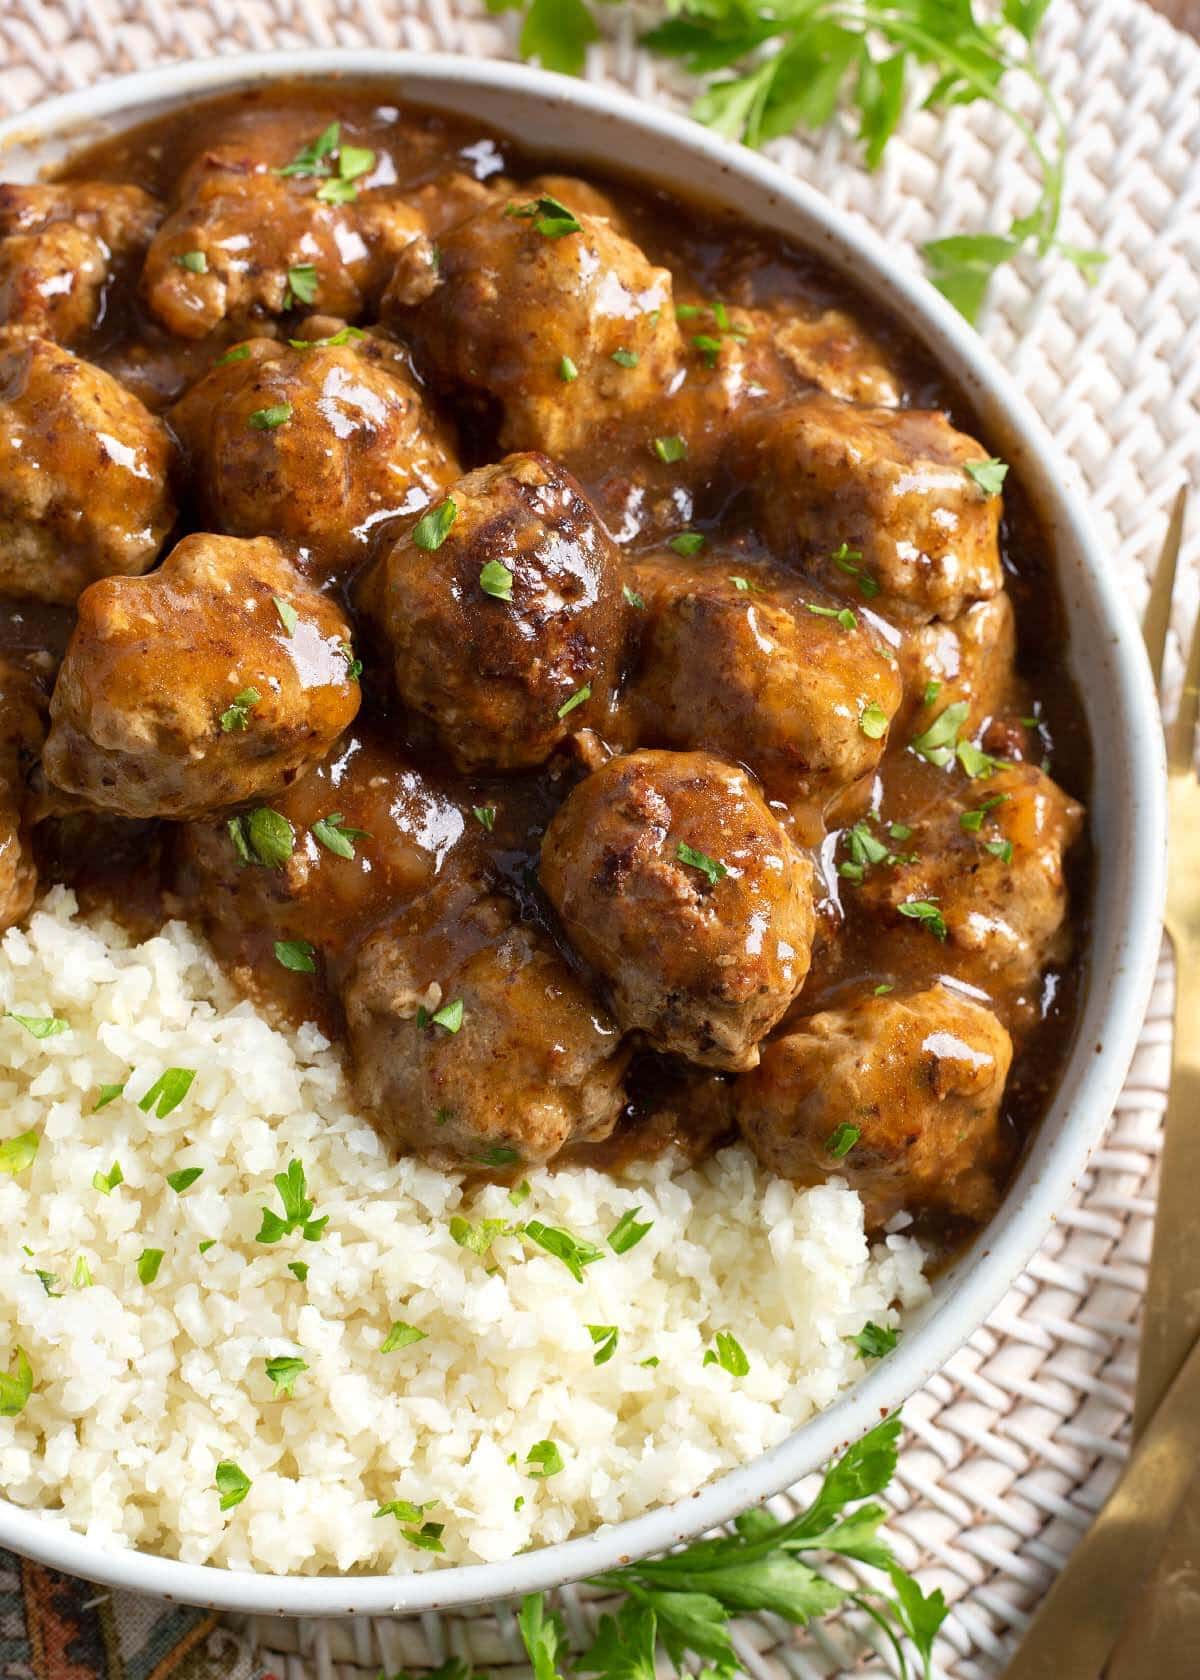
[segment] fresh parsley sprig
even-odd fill
[[[846,105],[854,112],[866,167],[876,168],[920,81],[924,84],[924,108],[942,109],[986,99],[1017,128],[1039,171],[1041,191],[1034,209],[1002,232],[966,232],[931,241],[923,248],[931,279],[969,320],[976,319],[995,270],[1029,249],[1042,258],[1054,250],[1092,277],[1104,254],[1067,245],[1060,237],[1068,135],[1065,120],[1036,58],[1035,39],[1051,0],[1003,0],[998,21],[977,17],[974,0],[664,0],[664,20],[641,38],[650,51],[677,61],[705,83],[691,114],[723,135],[757,147],[798,127],[822,128]],[[590,0],[488,0],[489,11],[523,11],[520,51],[551,69],[577,74],[583,69],[586,47],[600,35]],[[1053,139],[1043,141],[1040,120],[1030,120],[1010,97],[1011,82],[1022,76],[1032,85],[1051,124]]]

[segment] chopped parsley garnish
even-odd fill
[[[582,1283],[584,1267],[604,1258],[602,1250],[585,1240],[577,1238],[565,1229],[546,1225],[539,1221],[531,1221],[524,1226],[523,1235],[563,1263],[576,1281]]]
[[[678,861],[703,873],[712,887],[728,874],[727,867],[721,862],[681,841],[677,844],[676,857]]]
[[[730,580],[739,592],[744,593],[761,592],[761,586],[744,576],[738,575],[730,575]]]
[[[251,709],[261,702],[261,693],[252,686],[242,690],[236,695],[227,709],[220,715],[219,724],[222,732],[238,732],[247,730],[249,726],[249,716]]]
[[[964,471],[987,496],[999,495],[1008,472],[1008,465],[998,458],[990,458],[981,461],[964,463]]]
[[[704,546],[705,538],[703,534],[695,531],[682,531],[670,540],[669,545],[674,552],[682,557],[689,557],[697,553]]]
[[[32,1392],[33,1376],[31,1365],[24,1351],[20,1346],[15,1346],[14,1353],[16,1367],[15,1372],[0,1371],[0,1416],[11,1417],[19,1415],[23,1410]]]
[[[419,1029],[425,1029],[433,1025],[441,1026],[450,1034],[457,1034],[462,1025],[464,1016],[464,1002],[460,997],[431,1013],[421,1005],[416,1012],[416,1024]]]
[[[201,1240],[198,1244],[198,1252],[203,1255],[216,1245],[216,1239]]]
[[[886,734],[889,720],[887,714],[877,701],[872,700],[865,705],[859,715],[859,726],[862,732],[869,740],[880,740]]]
[[[177,255],[173,259],[177,265],[189,272],[196,274],[203,274],[207,272],[208,264],[205,252],[193,249]]]
[[[943,684],[938,680],[930,680],[926,685],[923,694],[923,705],[928,708],[935,702],[940,694]]]
[[[306,1177],[302,1162],[293,1158],[285,1173],[275,1175],[274,1182],[278,1191],[283,1209],[283,1217],[266,1207],[262,1209],[262,1224],[255,1240],[265,1244],[271,1244],[299,1229],[305,1240],[315,1241],[320,1239],[328,1222],[328,1216],[313,1219],[314,1205],[307,1193]]]
[[[497,807],[493,806],[484,806],[480,807],[472,807],[473,815],[483,828],[489,833],[494,831]]]
[[[750,1363],[744,1350],[732,1333],[725,1331],[717,1331],[715,1337],[715,1348],[711,1348],[704,1353],[703,1365],[717,1364],[732,1376],[741,1377],[749,1373]]]
[[[86,1255],[80,1254],[76,1260],[72,1277],[72,1286],[78,1288],[88,1288],[93,1286],[94,1280]]]
[[[512,600],[513,573],[501,562],[493,560],[487,562],[481,569],[479,576],[479,584],[482,591],[487,595],[506,602]]]
[[[357,197],[357,181],[372,170],[375,164],[375,153],[372,149],[350,145],[341,145],[338,150],[337,177],[326,180],[318,190],[316,196],[322,202],[333,204],[353,203]]]
[[[869,819],[861,819],[848,830],[845,836],[849,857],[838,864],[838,876],[859,884],[871,868],[880,865],[891,867],[914,861],[915,854],[902,854],[894,852],[880,841],[871,831]],[[894,825],[888,833],[895,838],[907,838],[912,831],[900,825]]]
[[[328,158],[338,147],[340,135],[340,123],[335,120],[328,125],[315,140],[299,151],[289,163],[273,171],[281,177],[308,177],[327,174],[329,170]]]
[[[124,1182],[124,1175],[119,1162],[114,1161],[108,1174],[104,1174],[98,1171],[93,1175],[92,1183],[94,1188],[106,1196],[111,1194],[114,1189]]]
[[[584,685],[568,698],[557,710],[556,716],[562,721],[568,714],[591,698],[592,691],[590,683]]]
[[[475,1158],[480,1164],[491,1167],[500,1168],[519,1164],[522,1159],[520,1152],[508,1146],[500,1145],[495,1145],[484,1150]]]
[[[341,859],[352,860],[356,857],[353,841],[370,837],[367,831],[346,826],[341,812],[331,812],[311,825],[310,832],[322,847]]]
[[[412,539],[416,546],[427,551],[434,551],[440,548],[446,539],[456,519],[458,510],[453,498],[448,498],[424,514],[413,528]]]
[[[641,1367],[653,1369],[658,1367],[661,1362],[659,1357],[651,1355],[639,1362]]]
[[[167,1175],[166,1181],[172,1190],[177,1194],[182,1194],[203,1175],[205,1168],[193,1166],[175,1171]]]
[[[248,359],[251,354],[250,347],[244,343],[231,348],[215,360],[213,366],[218,367],[235,363]]]
[[[28,1169],[32,1164],[38,1152],[40,1136],[36,1130],[29,1130],[0,1143],[0,1173],[14,1176]]]
[[[610,359],[615,363],[625,368],[630,369],[637,367],[640,359],[637,353],[622,347],[612,352]]]
[[[217,1464],[215,1471],[215,1486],[220,1496],[219,1507],[221,1511],[226,1511],[240,1504],[246,1497],[252,1485],[252,1481],[237,1464],[229,1460],[223,1460]]]
[[[899,842],[911,838],[913,831],[911,827],[902,823],[892,822],[888,827],[889,837]]]
[[[287,341],[290,347],[303,351],[319,348],[341,347],[365,338],[367,334],[360,328],[348,325],[331,335],[314,339],[294,338]]]
[[[301,1261],[294,1261],[288,1263],[287,1269],[296,1277],[298,1281],[304,1282],[307,1280],[309,1269],[308,1263]]]
[[[916,900],[902,903],[896,907],[900,915],[920,923],[943,942],[947,937],[947,927],[937,903],[930,900]]]
[[[895,1329],[881,1327],[869,1320],[860,1332],[851,1339],[864,1359],[878,1359],[894,1349],[898,1343],[898,1334]]]
[[[996,769],[1003,767],[1003,761],[987,753],[968,741],[961,741],[957,743],[955,751],[958,761],[966,774],[972,779],[984,778],[994,773]]]
[[[873,995],[879,997],[889,994],[895,989],[893,983],[882,982],[873,989]]]
[[[636,610],[641,611],[645,610],[645,601],[643,596],[626,584],[623,588],[623,596],[628,605]]]
[[[843,630],[852,631],[856,629],[858,622],[855,613],[849,607],[839,609],[806,602],[806,610],[813,615],[836,621]]]
[[[1006,802],[1011,797],[1007,794],[999,794],[986,799],[978,808],[960,813],[959,820],[960,829],[968,833],[976,833],[980,831],[988,814],[1001,804]]]
[[[314,265],[306,263],[289,267],[287,271],[288,291],[285,297],[285,307],[290,307],[297,302],[310,305],[316,301],[318,286],[318,274]]]
[[[490,1218],[484,1219],[476,1226],[462,1216],[454,1215],[449,1222],[449,1234],[457,1245],[479,1256],[485,1255],[496,1238],[505,1235],[519,1235],[519,1229],[500,1219]]]
[[[164,1250],[156,1248],[145,1248],[137,1260],[136,1267],[139,1279],[145,1286],[154,1282],[158,1274],[164,1255]]]
[[[138,1102],[138,1108],[145,1113],[154,1112],[159,1119],[164,1118],[180,1105],[188,1093],[195,1078],[195,1070],[172,1067],[165,1070],[149,1088]]]
[[[653,1221],[639,1223],[636,1216],[641,1211],[640,1206],[625,1211],[606,1239],[609,1247],[615,1254],[623,1254],[635,1247],[652,1228]]]
[[[285,403],[266,406],[251,413],[247,424],[253,429],[267,431],[275,429],[291,420],[293,413],[292,405]]]
[[[380,1346],[380,1353],[389,1353],[414,1344],[427,1338],[427,1332],[401,1321],[395,1321]]]
[[[315,947],[311,942],[304,940],[277,940],[272,944],[275,957],[282,967],[292,972],[308,974],[316,974]]]
[[[418,1504],[406,1500],[396,1499],[379,1505],[374,1515],[376,1519],[392,1516],[403,1525],[403,1537],[411,1544],[421,1549],[439,1553],[444,1551],[441,1536],[446,1525],[423,1520],[425,1512],[435,1507],[436,1501]]]
[[[984,842],[984,849],[991,855],[1007,865],[1011,863],[1014,850],[1012,841],[1005,839],[997,839]]]
[[[547,1479],[559,1473],[565,1466],[560,1449],[553,1440],[543,1440],[533,1444],[526,1455],[525,1464],[532,1467],[528,1473],[536,1479]]]
[[[679,433],[654,438],[652,444],[654,452],[663,463],[672,464],[679,462],[687,456],[688,448],[686,441]]]
[[[850,547],[843,541],[836,550],[831,553],[830,558],[838,569],[855,580],[861,595],[866,599],[876,598],[881,591],[878,581],[862,566],[863,552]]]
[[[276,609],[277,615],[288,639],[293,637],[298,621],[298,614],[296,610],[291,604],[279,597],[273,596],[272,601]]]
[[[558,367],[558,373],[560,380],[566,383],[574,382],[579,376],[579,370],[572,358],[564,354],[561,358]]]
[[[697,334],[692,336],[692,343],[695,348],[700,351],[702,359],[709,368],[714,368],[717,363],[722,345],[722,338],[706,334]]]
[[[431,1521],[425,1521],[419,1529],[405,1528],[402,1532],[408,1543],[419,1549],[441,1554],[445,1549],[441,1539],[445,1525]]]
[[[35,1267],[35,1274],[42,1284],[45,1294],[51,1298],[61,1298],[63,1291],[55,1287],[60,1281],[57,1274]]]
[[[520,1184],[512,1188],[508,1193],[508,1200],[512,1206],[519,1207],[528,1199],[532,1192],[528,1180],[523,1180]]]
[[[551,239],[557,239],[582,230],[582,225],[575,214],[558,200],[549,195],[542,195],[523,204],[508,204],[504,215],[514,218],[532,220],[536,233]]]
[[[825,1147],[828,1154],[839,1160],[845,1158],[859,1141],[861,1136],[861,1129],[849,1123],[843,1122],[838,1125],[826,1141]]]
[[[16,1022],[36,1039],[42,1040],[65,1033],[70,1030],[69,1024],[66,1020],[55,1017],[36,1017],[23,1015],[12,1011],[6,1011],[7,1018]]]
[[[339,650],[346,661],[348,669],[347,674],[349,680],[358,681],[361,677],[363,669],[363,662],[355,656],[353,648],[349,642],[343,641],[339,646]]]
[[[953,762],[960,730],[966,721],[970,710],[970,703],[964,699],[947,706],[933,721],[928,728],[910,742],[910,750],[936,767],[945,768]]]
[[[239,856],[245,863],[257,862],[267,867],[281,867],[292,857],[295,847],[294,829],[288,819],[271,808],[261,807],[245,816],[229,819],[228,828]]]
[[[587,1325],[586,1328],[595,1347],[593,1353],[593,1366],[600,1366],[611,1360],[618,1344],[619,1336],[618,1326],[613,1325]]]
[[[288,1399],[294,1397],[294,1386],[300,1375],[309,1368],[306,1361],[296,1356],[280,1356],[267,1358],[265,1362],[266,1373],[273,1385],[272,1399]]]

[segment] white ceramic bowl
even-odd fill
[[[989,446],[1014,466],[1052,533],[1070,627],[1069,664],[1081,687],[1096,754],[1090,806],[1097,876],[1080,1026],[1056,1098],[998,1215],[976,1245],[938,1280],[931,1302],[911,1321],[899,1347],[838,1403],[766,1454],[723,1476],[688,1499],[600,1532],[499,1563],[393,1576],[283,1577],[190,1565],[132,1551],[111,1552],[66,1529],[58,1518],[0,1501],[0,1544],[65,1571],[118,1587],[236,1611],[325,1615],[419,1611],[512,1596],[591,1575],[687,1539],[796,1482],[894,1408],[936,1371],[985,1318],[1036,1250],[1101,1134],[1129,1064],[1149,993],[1158,949],[1164,877],[1164,768],[1159,718],[1136,623],[1115,587],[1108,558],[1087,521],[1081,485],[1032,410],[973,331],[928,284],[898,271],[884,243],[775,166],[695,125],[607,89],[507,64],[394,52],[313,50],[183,64],[128,77],[57,100],[0,126],[0,178],[26,180],[80,145],[190,99],[255,85],[281,76],[387,78],[398,97],[468,115],[565,159],[597,159],[723,203],[802,242],[892,310],[970,396]]]

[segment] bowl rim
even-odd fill
[[[1106,1125],[1132,1057],[1156,970],[1165,884],[1165,761],[1157,701],[1133,613],[1107,566],[1075,468],[1063,460],[1032,407],[976,333],[926,280],[897,267],[883,237],[774,163],[677,115],[617,90],[516,64],[402,50],[306,48],[165,65],[52,99],[0,123],[0,163],[6,149],[81,136],[88,124],[164,102],[176,103],[288,77],[402,79],[405,98],[437,107],[437,83],[475,86],[613,120],[643,136],[650,158],[657,137],[700,156],[734,181],[745,178],[800,214],[870,289],[879,291],[942,362],[948,357],[975,400],[984,399],[1020,444],[1024,480],[1037,462],[1040,511],[1057,536],[1082,557],[1081,578],[1112,650],[1115,704],[1128,728],[1122,786],[1132,812],[1117,865],[1130,889],[1108,960],[1089,976],[1088,989],[1105,988],[1104,1038],[1094,1046],[1074,1042],[1061,1081],[1081,1066],[1069,1112],[1017,1206],[1001,1213],[968,1256],[948,1300],[852,1389],[769,1451],[708,1483],[691,1496],[600,1530],[495,1563],[464,1565],[396,1575],[282,1575],[187,1563],[130,1549],[114,1551],[68,1528],[56,1513],[19,1507],[0,1497],[0,1544],[44,1564],[106,1585],[216,1609],[267,1615],[339,1616],[421,1612],[510,1598],[591,1576],[690,1539],[797,1482],[892,1410],[931,1377],[985,1319],[1039,1247]]]

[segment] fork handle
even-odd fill
[[[1200,1032],[1200,929],[1184,928],[1173,940],[1176,958],[1176,996],[1172,1073],[1164,1125],[1157,1217],[1146,1295],[1133,1423],[1135,1439],[1139,1438],[1200,1334]]]

